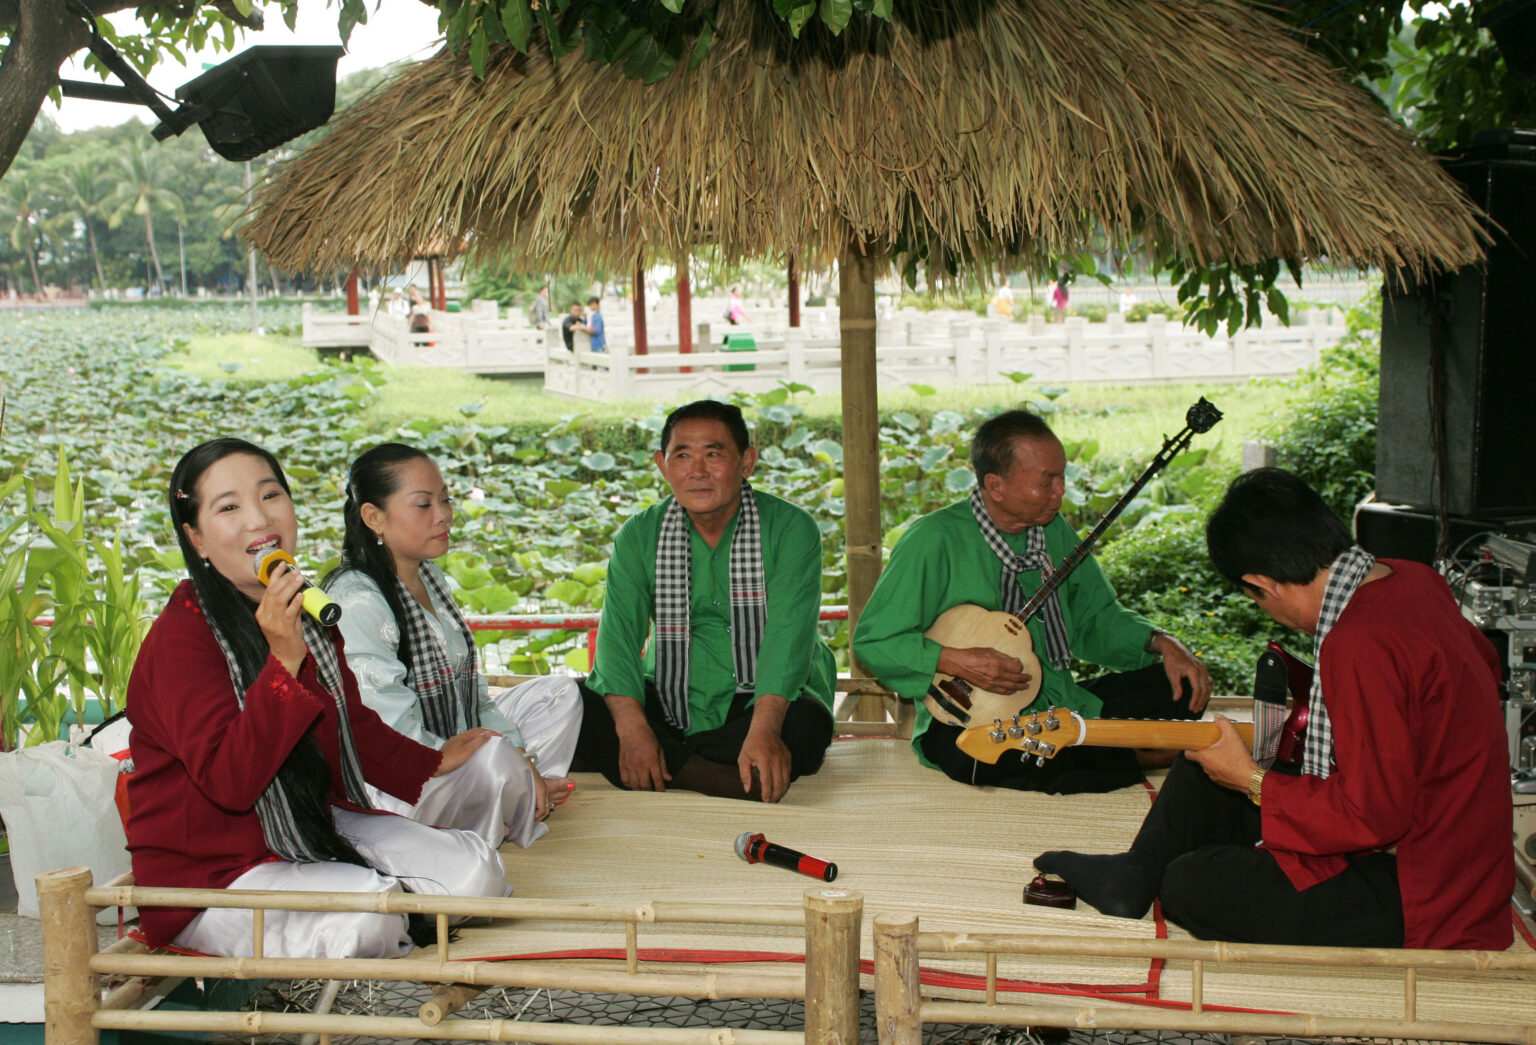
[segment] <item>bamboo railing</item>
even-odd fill
[[[394,894],[303,893],[145,888],[120,883],[93,888],[89,870],[70,869],[37,876],[44,945],[46,1042],[50,1045],[95,1045],[101,1030],[183,1032],[352,1034],[412,1039],[570,1043],[710,1042],[720,1045],[851,1045],[858,1041],[862,896],[826,886],[807,889],[802,906],[664,902],[608,903]],[[1335,1037],[1401,1038],[1536,1045],[1536,1025],[1418,1018],[1419,970],[1488,972],[1527,978],[1536,992],[1536,953],[1443,951],[1238,944],[1188,940],[920,932],[916,915],[880,915],[873,920],[875,1005],[881,1045],[918,1045],[924,1023],[1182,1031],[1298,1038]],[[586,1026],[451,1017],[480,991],[495,986],[717,999],[804,999],[805,1031]],[[147,985],[166,977],[410,980],[439,985],[415,1018],[304,1013],[136,1011]],[[1403,1012],[1398,1018],[1328,1016],[1300,1013],[1207,1011],[1204,993],[1205,966],[1259,964],[1329,969],[1390,968],[1403,974]],[[1188,1010],[1127,1005],[998,1003],[997,956],[1019,954],[1189,962],[1192,994]],[[293,959],[262,956],[263,912],[273,909],[422,913],[437,918],[437,954],[396,959]],[[621,923],[624,935],[624,967],[583,967],[567,962],[452,961],[447,921],[458,916]],[[803,927],[806,961],[802,970],[649,971],[639,961],[640,928],[665,923]],[[246,908],[254,911],[252,958],[158,954],[125,941],[97,951],[95,910],[116,905]],[[985,964],[985,1001],[924,1000],[921,995],[920,954],[974,955]],[[102,976],[124,981],[103,998]]]
[[[863,902],[860,893],[822,886],[807,890],[803,906],[666,903],[590,903],[504,898],[470,898],[397,893],[367,894],[177,889],[116,885],[92,888],[90,870],[77,868],[40,874],[37,879],[44,942],[46,1042],[50,1045],[95,1045],[101,1030],[192,1032],[363,1034],[379,1037],[568,1043],[728,1042],[773,1045],[857,1042],[859,1009],[858,948]],[[745,1031],[716,1028],[593,1027],[500,1020],[451,1019],[449,1014],[488,986],[533,987],[622,994],[706,998],[805,999],[805,1031]],[[157,977],[280,978],[416,981],[443,985],[415,1018],[293,1013],[136,1011],[128,1008],[142,993],[142,982]],[[436,917],[438,953],[430,958],[368,959],[269,958],[262,955],[264,912],[273,909],[425,914]],[[754,926],[804,926],[806,967],[793,971],[652,972],[641,969],[638,951],[639,926],[683,922]],[[452,960],[448,922],[454,916],[623,923],[625,969],[581,968],[568,963]],[[143,953],[116,946],[97,952],[93,918],[97,909],[119,905],[242,908],[254,911],[253,957],[239,958]],[[101,976],[122,978],[134,987],[101,997]]]
[[[1077,1027],[1101,1030],[1166,1030],[1295,1038],[1346,1037],[1420,1039],[1536,1045],[1536,1025],[1417,1019],[1418,970],[1516,971],[1529,977],[1536,992],[1536,953],[1320,947],[1229,943],[1189,940],[1070,937],[1020,934],[921,933],[916,915],[881,915],[873,919],[876,1010],[880,1045],[920,1045],[924,1023]],[[1203,975],[1206,963],[1291,965],[1343,969],[1367,967],[1403,970],[1404,1008],[1402,1018],[1334,1017],[1300,1013],[1214,1012],[1204,1010]],[[996,957],[1005,954],[1180,960],[1191,963],[1191,1003],[1187,1011],[1135,1006],[997,1003]],[[975,954],[986,962],[985,1002],[922,1000],[919,980],[920,954]]]

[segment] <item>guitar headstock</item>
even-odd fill
[[[1068,709],[1051,708],[1043,712],[1014,716],[1009,720],[994,719],[991,724],[975,726],[964,730],[956,741],[957,746],[968,755],[982,762],[994,765],[1005,751],[1021,750],[1025,757],[1034,757],[1041,764],[1064,748],[1076,745],[1081,740],[1083,725],[1081,717]]]

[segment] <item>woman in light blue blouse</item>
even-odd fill
[[[355,461],[348,476],[342,565],[325,582],[330,595],[341,604],[347,663],[358,679],[362,700],[398,732],[438,749],[452,737],[477,730],[498,735],[479,749],[465,768],[474,770],[472,787],[426,788],[416,806],[401,808],[388,796],[377,796],[379,805],[437,826],[470,829],[497,846],[504,838],[526,846],[546,832],[543,822],[569,790],[566,779],[580,726],[582,702],[576,681],[549,675],[492,695],[478,667],[474,639],[452,598],[447,579],[432,561],[447,552],[453,517],[452,498],[434,461],[421,451],[399,443],[385,443],[366,452]]]

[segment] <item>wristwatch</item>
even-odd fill
[[[1156,653],[1155,641],[1160,636],[1169,634],[1162,629],[1154,627],[1148,636],[1144,643],[1144,651],[1148,653]]]
[[[1247,793],[1253,804],[1257,806],[1261,805],[1262,787],[1267,770],[1261,768],[1255,770],[1251,775],[1248,782]]]

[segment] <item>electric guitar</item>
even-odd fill
[[[1017,749],[1041,764],[1067,748],[1082,745],[1137,748],[1198,749],[1214,743],[1220,735],[1218,724],[1211,721],[1085,719],[1078,712],[1053,707],[1047,711],[995,721],[992,725],[971,727],[962,732],[955,742],[962,751],[981,762],[995,763],[1005,751]],[[1253,726],[1246,722],[1234,724],[1246,743],[1252,744]]]
[[[1091,719],[1069,709],[1051,708],[1044,712],[1012,715],[1006,720],[997,717],[992,724],[965,728],[955,743],[965,754],[988,764],[996,763],[1004,752],[1017,749],[1041,764],[1071,746],[1096,746],[1193,750],[1213,744],[1220,736],[1218,724],[1212,721]],[[1288,694],[1292,710],[1279,731],[1279,741],[1273,764],[1284,767],[1299,767],[1302,757],[1313,667],[1277,643],[1269,641],[1255,672],[1255,718],[1263,717],[1261,709],[1267,703],[1275,715],[1283,714]],[[1233,722],[1239,735],[1252,749],[1256,725],[1246,722]]]
[[[974,722],[1011,719],[1033,704],[1041,685],[1041,670],[1026,623],[1088,555],[1101,536],[1148,481],[1171,460],[1188,448],[1195,434],[1207,432],[1222,418],[1222,413],[1202,396],[1186,413],[1186,428],[1167,440],[1148,467],[1060,565],[1044,574],[1042,586],[1018,613],[991,610],[968,604],[955,606],[940,615],[924,636],[950,648],[991,648],[1019,660],[1031,680],[1026,688],[1009,694],[995,693],[943,672],[934,675],[924,704],[935,719],[953,726],[970,726]]]

